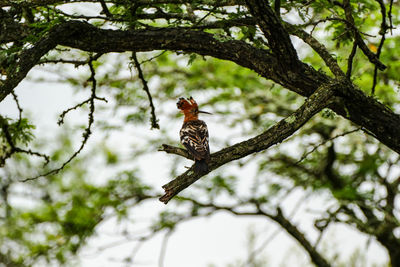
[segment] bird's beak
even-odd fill
[[[212,113],[204,111],[200,111],[200,110],[197,112],[202,113],[212,115]]]

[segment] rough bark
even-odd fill
[[[246,4],[261,29],[268,41],[268,44],[273,52],[277,57],[281,65],[288,69],[294,70],[298,68],[301,63],[298,58],[297,53],[291,41],[288,33],[282,24],[279,17],[272,9],[269,5],[268,1],[262,0],[246,0]]]
[[[112,30],[100,29],[82,21],[69,21],[56,26],[45,36],[32,47],[22,52],[19,61],[7,79],[0,84],[0,102],[4,99],[39,61],[42,56],[58,45],[63,45],[87,51],[102,53],[111,52],[164,50],[192,52],[232,61],[242,66],[255,71],[263,77],[270,79],[303,96],[309,96],[321,85],[333,79],[303,63],[295,70],[287,70],[280,64],[276,56],[264,50],[256,48],[242,41],[234,40],[218,40],[218,37],[208,33],[180,28],[171,28],[147,30]],[[367,96],[346,79],[338,79],[336,94],[343,98],[330,106],[332,110],[359,125],[366,131],[393,150],[400,154],[400,117],[375,99]]]
[[[209,171],[214,170],[227,163],[247,156],[254,153],[261,151],[281,142],[290,136],[302,126],[314,115],[329,104],[332,100],[337,83],[329,83],[323,86],[322,86],[309,98],[305,102],[298,110],[288,117],[280,121],[270,128],[261,134],[247,140],[228,147],[212,154],[209,166]],[[165,203],[165,204],[178,193],[192,184],[205,175],[193,171],[193,165],[190,169],[167,184],[163,186],[165,193],[159,200]],[[177,154],[183,154],[181,150],[176,150]],[[172,148],[165,152],[175,152]]]

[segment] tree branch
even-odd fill
[[[310,256],[312,261],[316,266],[321,267],[329,267],[331,266],[323,256],[316,251],[316,250],[306,238],[303,233],[300,232],[290,221],[285,218],[281,210],[278,206],[277,210],[277,214],[270,217],[273,220],[279,224],[283,228],[293,237],[298,241],[303,248],[307,251]]]
[[[68,164],[82,151],[88,140],[91,134],[91,129],[94,122],[95,100],[98,99],[103,99],[96,96],[97,82],[95,78],[95,70],[92,63],[93,59],[91,59],[88,63],[91,74],[88,80],[92,82],[91,95],[88,101],[84,101],[83,103],[87,102],[90,104],[89,109],[88,120],[88,124],[83,134],[83,139],[79,148],[75,152],[75,153],[71,155],[67,161],[66,161],[59,167],[38,175],[33,177],[27,178],[19,181],[25,182],[37,179],[41,177],[46,176],[57,173],[60,171]],[[81,105],[79,104],[72,109],[74,109]],[[70,108],[67,112],[71,110]],[[66,116],[64,113],[62,115]]]
[[[352,30],[355,40],[356,41],[358,46],[363,52],[366,55],[370,62],[374,64],[377,68],[381,70],[385,70],[387,68],[386,67],[379,59],[368,47],[364,42],[360,34],[355,25],[354,19],[352,15],[352,12],[349,0],[343,0],[343,8],[345,12],[346,18],[348,22],[351,26],[350,27]]]
[[[162,148],[161,146],[158,151],[163,151],[167,153],[172,154],[178,155],[186,158],[189,159],[193,160],[193,157],[189,154],[187,150],[177,147],[171,146],[166,144],[162,144]]]
[[[49,163],[50,157],[45,154],[39,152],[33,151],[30,149],[26,150],[19,147],[15,144],[9,130],[9,125],[6,119],[4,119],[0,114],[0,122],[1,130],[3,131],[6,141],[8,144],[10,148],[8,151],[4,151],[2,156],[1,154],[0,159],[0,168],[4,165],[6,160],[11,157],[14,153],[23,153],[43,158],[45,160],[45,164]]]
[[[333,83],[321,87],[309,98],[305,102],[302,106],[291,115],[277,123],[262,134],[224,149],[212,154],[209,166],[210,172],[227,163],[244,157],[251,154],[265,150],[273,145],[281,142],[290,136],[309,120],[314,115],[329,104],[333,95],[337,84]],[[184,189],[195,182],[205,174],[194,173],[193,166],[190,169],[167,184],[163,186],[165,193],[159,200],[165,203],[165,204],[177,194]]]
[[[65,1],[61,0],[28,0],[24,1],[8,0],[0,0],[0,7],[16,6],[25,7],[30,7],[45,6],[52,5],[65,4]],[[135,0],[135,4],[142,5],[170,4],[180,4],[191,3],[193,0]],[[216,6],[219,7],[240,5],[244,4],[244,0],[218,0],[212,1],[206,0],[202,3],[212,6]],[[75,3],[86,2],[91,3],[93,2],[98,4],[99,0],[69,0],[68,3]],[[108,1],[107,0],[103,1],[106,3],[108,2],[113,3],[113,1]]]
[[[160,50],[182,51],[215,57],[221,59],[228,60],[255,71],[263,77],[271,80],[303,96],[310,96],[318,87],[332,80],[327,75],[312,68],[303,62],[298,69],[289,72],[282,68],[277,57],[262,49],[257,48],[243,41],[227,39],[220,40],[212,34],[188,29],[174,28],[160,28],[141,30],[118,30],[100,29],[87,23],[79,21],[68,21],[55,26],[39,41],[30,48],[23,51],[12,71],[5,81],[0,81],[0,101],[4,99],[18,84],[26,75],[30,69],[38,63],[41,57],[52,49],[58,44],[87,51],[100,53],[134,51],[138,52]],[[340,115],[361,126],[379,140],[395,151],[400,153],[400,117],[376,100],[368,97],[360,90],[356,89],[350,82],[340,79],[341,83],[338,83],[337,96],[343,97],[341,101],[337,101],[329,107]]]
[[[17,94],[13,91],[12,94],[17,107],[19,114],[18,123],[19,125],[22,119],[22,116],[23,110],[20,105]]]
[[[141,81],[143,85],[143,89],[146,93],[149,101],[149,103],[151,110],[151,120],[150,118],[151,124],[151,128],[154,129],[152,128],[160,129],[160,127],[158,123],[158,120],[155,113],[155,108],[153,102],[152,96],[151,96],[149,88],[147,82],[144,77],[141,67],[136,55],[136,51],[132,53],[132,58],[134,62],[135,68],[136,68],[138,72],[138,76]]]
[[[376,56],[379,60],[384,43],[386,39],[386,32],[388,27],[386,23],[386,8],[384,3],[383,0],[376,0],[379,4],[380,6],[382,19],[381,26],[379,33],[381,35],[381,39],[376,53]],[[373,80],[373,84],[371,90],[371,95],[374,95],[377,82],[378,67],[376,64],[374,71]]]
[[[293,46],[288,33],[282,24],[279,17],[272,9],[269,5],[268,1],[264,0],[246,0],[246,4],[250,12],[253,16],[262,31],[267,39],[272,51],[276,54],[280,61],[282,65],[285,65],[286,69],[296,69],[300,64],[296,51]]]
[[[286,27],[290,33],[300,38],[312,48],[323,59],[325,63],[332,72],[336,77],[340,77],[345,76],[343,72],[339,66],[336,60],[327,49],[326,47],[317,40],[310,34],[309,34],[305,31],[299,28],[297,28],[289,24],[285,24]]]
[[[276,210],[276,214],[267,213],[258,206],[256,211],[246,212],[239,211],[235,208],[231,206],[223,206],[217,205],[213,203],[203,203],[193,199],[182,197],[183,200],[189,201],[193,203],[194,205],[205,208],[210,208],[216,211],[221,210],[227,211],[235,215],[242,216],[261,216],[266,217],[272,220],[278,224],[291,236],[298,241],[301,247],[302,247],[306,250],[310,257],[312,262],[319,267],[329,267],[331,266],[328,262],[311,244],[302,232],[293,224],[285,216],[279,206]]]
[[[297,164],[303,161],[309,155],[319,148],[320,147],[326,144],[327,142],[332,141],[337,138],[342,137],[344,136],[358,131],[362,129],[361,128],[357,128],[352,130],[344,132],[344,133],[336,135],[328,139],[326,139],[322,142],[316,145],[309,151],[303,154],[302,157],[294,164]]]
[[[354,42],[353,45],[352,50],[348,58],[347,69],[346,74],[346,76],[350,81],[352,69],[354,57],[355,57],[357,49],[357,42]]]
[[[112,15],[109,10],[104,0],[99,0],[102,8],[102,13],[104,13],[107,17],[111,18],[112,16]]]

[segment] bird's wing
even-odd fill
[[[194,157],[197,160],[206,159],[208,160],[210,155],[209,148],[208,132],[207,125],[203,121],[197,120],[199,121],[194,121],[186,122],[183,126],[180,132],[180,136],[181,142],[186,148]]]

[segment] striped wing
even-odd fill
[[[193,121],[189,121],[184,123],[180,132],[180,136],[181,142],[192,155],[197,160],[205,159],[208,160],[210,156],[209,146],[208,131],[207,126],[204,121],[198,120]]]

